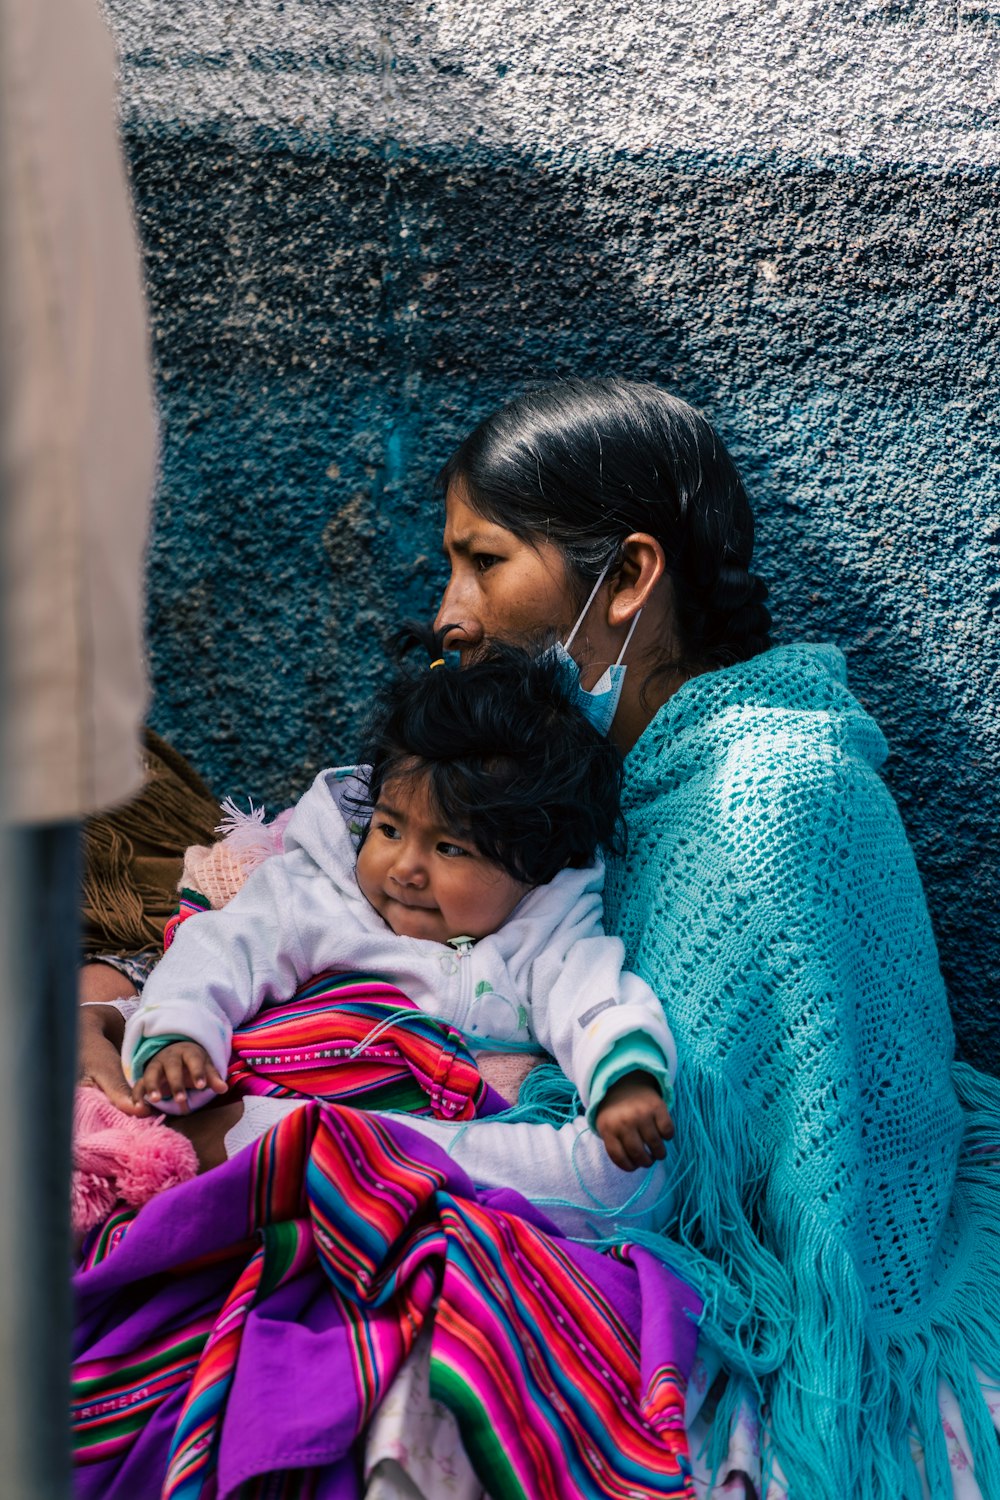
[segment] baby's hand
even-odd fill
[[[171,1097],[181,1113],[186,1114],[190,1108],[187,1095],[188,1088],[204,1089],[209,1086],[217,1095],[227,1091],[227,1085],[214,1066],[204,1048],[193,1041],[185,1040],[167,1044],[151,1059],[132,1091],[132,1098],[137,1103],[157,1104],[166,1096]]]
[[[664,1160],[665,1154],[664,1141],[674,1137],[674,1125],[659,1087],[651,1074],[635,1071],[624,1076],[609,1088],[597,1111],[595,1126],[611,1159],[619,1168],[628,1171],[651,1166],[654,1160]]]

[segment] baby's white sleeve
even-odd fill
[[[292,913],[298,893],[289,877],[285,856],[275,856],[253,873],[239,893],[223,909],[194,915],[178,926],[172,945],[149,978],[137,1009],[127,1022],[122,1054],[127,1069],[142,1040],[159,1037],[185,1037],[200,1044],[223,1077],[228,1068],[233,1030],[256,1013],[267,995],[280,999],[290,997],[310,966]]]
[[[676,1047],[659,999],[639,976],[624,968],[624,946],[618,938],[601,935],[578,939],[565,954],[550,985],[538,984],[532,996],[532,1016],[536,1035],[577,1087],[586,1110],[594,1100],[595,1075],[606,1058],[625,1039],[640,1037],[650,1040],[662,1054],[671,1087],[676,1071]]]

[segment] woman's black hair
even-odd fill
[[[676,640],[656,664],[654,673],[678,667],[699,671],[748,659],[768,648],[771,623],[764,580],[749,571],[754,541],[754,517],[743,482],[723,442],[702,413],[653,384],[610,378],[566,381],[524,393],[481,423],[448,460],[437,479],[444,492],[456,480],[464,485],[470,505],[483,516],[528,541],[548,540],[558,545],[580,582],[580,600],[608,564],[613,575],[626,536],[639,531],[653,535],[662,544],[674,594]]]
[[[378,692],[361,745],[363,794],[353,799],[353,811],[368,819],[387,781],[410,775],[426,776],[432,803],[444,826],[470,838],[480,852],[516,879],[534,887],[549,881],[563,868],[587,866],[601,848],[612,852],[624,850],[624,826],[620,811],[622,759],[617,749],[591,726],[568,696],[559,662],[515,647],[492,642],[461,668],[443,662],[438,637],[420,632],[438,665],[402,671]]]

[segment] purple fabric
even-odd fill
[[[365,1423],[357,1388],[356,1324],[346,1320],[342,1298],[314,1256],[272,1289],[265,1286],[247,1314],[222,1417],[214,1470],[208,1487],[172,1491],[201,1500],[225,1500],[255,1476],[308,1468],[312,1478],[304,1493],[322,1500],[353,1500],[360,1492],[354,1439]],[[100,1361],[113,1362],[156,1340],[168,1342],[199,1319],[214,1318],[261,1240],[283,1231],[277,1217],[253,1234],[254,1215],[260,1220],[261,1171],[266,1154],[249,1148],[222,1166],[151,1201],[107,1258],[74,1278],[78,1312],[75,1353],[92,1371]],[[640,1342],[642,1383],[668,1364],[685,1379],[693,1361],[700,1301],[694,1293],[648,1253],[632,1248],[624,1260],[563,1240],[545,1216],[510,1189],[478,1192],[464,1172],[434,1144],[398,1120],[380,1121],[412,1160],[439,1175],[445,1187],[436,1196],[461,1209],[463,1201],[517,1215],[553,1236]],[[76,1481],[77,1500],[140,1500],[157,1495],[166,1471],[171,1440],[191,1374],[188,1370],[182,1382],[146,1419],[127,1452],[80,1463]],[[377,1405],[398,1368],[385,1363],[372,1378],[369,1406]],[[409,1231],[418,1244],[435,1230],[424,1211]],[[292,1219],[291,1235],[310,1236],[309,1220]],[[269,1134],[292,1142],[292,1131],[283,1124]],[[303,1154],[300,1169],[314,1171],[316,1164]],[[294,1113],[317,1117],[315,1104]],[[337,1110],[338,1118],[349,1122],[355,1111]],[[385,1303],[385,1319],[397,1317],[390,1303]],[[382,1310],[375,1304],[367,1315],[377,1320]]]

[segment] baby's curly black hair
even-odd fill
[[[354,812],[369,819],[386,782],[405,775],[425,775],[432,803],[445,825],[471,839],[483,856],[501,866],[512,877],[534,887],[548,882],[563,868],[590,865],[599,850],[622,852],[626,835],[620,809],[623,761],[618,750],[592,727],[574,705],[564,685],[563,667],[551,657],[492,642],[462,667],[447,665],[433,632],[411,630],[396,641],[401,647],[416,641],[428,648],[437,665],[405,668],[377,694],[361,743],[363,795],[354,801]]]

